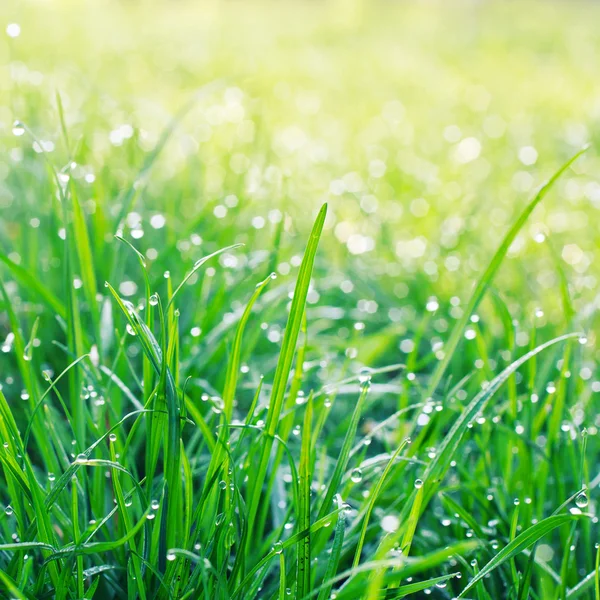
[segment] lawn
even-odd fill
[[[0,3],[0,439],[0,599],[377,600],[403,598],[494,600],[600,600],[600,380],[598,343],[600,172],[600,6],[592,2],[408,2],[385,0],[181,1],[9,0]]]

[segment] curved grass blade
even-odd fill
[[[476,586],[478,582],[506,561],[510,559],[534,544],[548,533],[560,526],[583,517],[585,515],[579,514],[563,514],[551,516],[533,525],[514,539],[492,558],[473,578],[457,598],[461,598]]]
[[[466,326],[471,316],[476,309],[495,276],[510,246],[534,209],[553,187],[556,182],[579,157],[587,151],[588,147],[584,147],[569,159],[540,189],[534,198],[524,209],[506,235],[487,268],[477,283],[474,290],[461,318],[457,321],[447,342],[444,349],[444,357],[436,366],[428,385],[426,396],[432,398],[447,368],[462,337]]]

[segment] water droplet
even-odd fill
[[[283,551],[283,545],[281,541],[279,541],[275,543],[273,547],[273,552],[276,554],[281,554]]]
[[[132,326],[128,323],[126,325],[126,330],[129,335],[134,336],[136,335],[136,333]]]
[[[166,556],[166,559],[169,561],[174,561],[176,558],[176,554],[172,552],[168,552]]]
[[[149,298],[149,304],[152,306],[156,306],[158,303],[158,295],[156,294],[152,294]]]
[[[221,490],[225,490],[227,486],[227,485],[226,481],[222,480],[219,483],[219,487]]]
[[[580,508],[584,508],[588,506],[588,498],[585,492],[580,492],[577,496],[575,500],[576,505]]]
[[[151,509],[155,511],[158,510],[158,509],[160,505],[158,500],[152,500],[151,503]]]
[[[5,513],[7,516],[11,516],[13,513],[13,508],[11,506],[7,506],[5,509]]]
[[[128,498],[124,500],[124,503],[125,507],[130,507],[132,504],[132,499],[130,498]]]
[[[50,472],[48,474],[48,479],[50,482],[54,482],[56,478],[54,473]]]
[[[75,462],[81,464],[86,463],[88,462],[88,458],[86,454],[85,453],[81,453],[76,456]]]
[[[25,129],[23,125],[20,121],[15,121],[13,125],[12,132],[14,136],[18,137],[22,136],[25,132]]]
[[[363,476],[361,469],[357,468],[356,468],[352,471],[351,475],[351,479],[354,483],[358,483],[362,480]]]
[[[359,382],[363,385],[371,382],[371,369],[370,369],[366,367],[360,370],[358,378],[359,378]]]
[[[109,441],[112,443],[116,442],[117,438],[116,434],[112,433],[110,434],[109,435]]]
[[[156,514],[151,512],[146,515],[146,519],[149,520],[153,520],[155,518]]]
[[[579,341],[580,344],[583,345],[587,344],[588,340],[589,339],[585,336],[580,336],[578,341]]]
[[[414,483],[414,487],[417,489],[421,489],[423,486],[423,481],[420,479],[416,479]]]

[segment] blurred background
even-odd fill
[[[121,232],[148,258],[156,282],[165,270],[182,275],[200,255],[233,242],[245,242],[245,250],[221,257],[224,283],[248,282],[248,291],[269,265],[292,282],[313,216],[325,200],[330,206],[311,302],[314,316],[328,319],[316,327],[331,332],[333,343],[345,347],[351,326],[336,327],[341,317],[366,323],[373,336],[360,347],[364,363],[387,347],[401,353],[399,339],[413,334],[416,316],[442,307],[430,326],[433,351],[466,301],[474,284],[505,232],[541,183],[585,143],[593,146],[534,213],[512,247],[496,284],[513,317],[524,322],[517,344],[527,346],[530,324],[566,329],[559,287],[563,273],[584,327],[593,331],[593,313],[598,304],[599,208],[600,39],[597,34],[600,6],[593,2],[406,2],[353,0],[257,2],[221,1],[121,2],[36,0],[0,3],[0,247],[8,257],[51,283],[60,269],[60,226],[53,216],[52,193],[41,151],[59,168],[68,165],[90,225],[99,288],[105,279],[135,283],[120,288],[125,297],[142,293],[135,262],[112,237]],[[148,171],[131,208],[123,200],[167,128],[169,139]],[[69,156],[62,142],[55,95],[59,90],[75,155]],[[186,331],[202,329],[193,315],[181,321]],[[25,122],[38,139],[35,143],[14,120]],[[274,259],[270,253],[278,242],[281,249]],[[279,342],[277,330],[268,340]]]

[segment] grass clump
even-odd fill
[[[0,227],[0,304],[1,312],[0,465],[0,596],[8,598],[315,599],[468,598],[487,599],[600,599],[598,533],[599,439],[597,362],[591,250],[595,234],[574,238],[552,218],[556,197],[593,197],[594,150],[573,152],[522,207],[501,197],[493,207],[504,227],[488,228],[467,196],[450,210],[450,195],[437,207],[443,224],[427,220],[428,199],[457,176],[466,187],[486,179],[473,135],[455,139],[451,163],[439,153],[440,173],[434,173],[407,131],[414,126],[428,136],[425,116],[409,127],[401,103],[388,100],[361,136],[373,142],[384,121],[391,130],[369,149],[368,175],[340,168],[356,159],[357,148],[336,149],[323,164],[323,147],[290,125],[282,132],[270,120],[268,85],[240,76],[236,85],[221,80],[204,86],[157,132],[110,122],[110,148],[97,135],[106,129],[103,108],[89,122],[76,120],[86,108],[71,84],[50,102],[32,89],[11,88],[15,121],[2,140],[8,154],[0,200],[12,213]],[[381,16],[363,8],[367,23],[345,23],[367,53],[374,47],[373,29],[394,48]],[[358,112],[321,121],[344,139],[365,118]],[[388,157],[400,140],[414,160],[406,170],[393,168]],[[213,129],[208,148],[195,148],[203,129],[191,120],[199,113]],[[319,48],[326,25],[308,21],[303,35]],[[183,71],[167,87],[177,98],[195,78]],[[319,104],[308,92],[297,99],[305,117]],[[401,209],[413,220],[411,233],[394,217]],[[259,55],[265,48],[251,35],[242,42]],[[376,88],[367,91],[364,110],[381,99]],[[51,106],[52,136],[39,118]],[[408,22],[419,23],[423,13],[405,9]],[[231,61],[215,50],[214,69]],[[316,78],[321,91],[331,83],[325,72]],[[334,30],[334,40],[346,39],[347,31]],[[342,53],[335,64],[348,66],[350,59]],[[457,172],[456,156],[471,172]],[[568,154],[562,141],[553,156]],[[529,233],[544,247],[528,245]],[[267,35],[266,47],[281,47]]]

